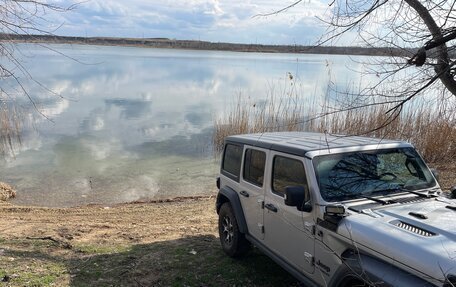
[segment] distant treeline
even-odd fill
[[[80,44],[93,45],[130,46],[157,48],[190,49],[195,50],[211,50],[226,51],[249,52],[276,53],[297,53],[320,54],[360,55],[375,56],[406,56],[410,57],[414,54],[413,51],[396,48],[384,47],[373,47],[369,48],[363,47],[349,47],[317,46],[289,45],[273,45],[228,43],[218,42],[212,42],[193,40],[177,40],[165,38],[125,38],[103,37],[80,37],[47,35],[33,35],[11,34],[0,34],[0,41],[12,41],[34,43]]]

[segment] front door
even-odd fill
[[[272,164],[272,168],[270,172],[271,179],[269,183],[266,187],[264,217],[265,244],[273,251],[297,269],[309,273],[314,273],[314,221],[312,212],[305,212],[299,211],[296,207],[286,206],[284,202],[285,187],[302,185],[307,187],[307,179],[302,158],[276,153],[271,156]]]

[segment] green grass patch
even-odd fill
[[[244,257],[239,259],[232,259],[224,254],[219,245],[218,241],[212,241],[205,244],[192,244],[176,248],[174,251],[174,261],[165,268],[167,270],[163,280],[164,285],[177,286],[264,286],[292,286],[298,284],[295,279],[270,259],[255,248]]]
[[[216,237],[212,236],[194,236],[180,239],[147,244],[127,245],[77,244],[70,250],[51,242],[45,242],[30,240],[6,240],[2,246],[3,252],[0,258],[0,277],[9,276],[9,282],[4,286],[169,286],[297,286],[296,280],[266,256],[254,249],[243,258],[234,260],[224,254]]]
[[[130,248],[130,246],[120,245],[108,245],[82,244],[78,244],[74,246],[74,249],[79,252],[91,255],[112,254],[117,253],[128,252]]]
[[[50,262],[45,260],[27,260],[27,258],[14,258],[16,260],[0,263],[0,279],[8,278],[7,285],[5,286],[32,286],[36,287],[41,286],[55,286],[59,285],[58,282],[63,282],[68,281],[68,273],[65,264],[61,263]]]

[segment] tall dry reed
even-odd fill
[[[325,132],[333,134],[359,135],[390,139],[404,140],[413,144],[428,162],[438,163],[456,161],[456,103],[443,99],[437,99],[431,104],[417,100],[408,104],[406,108],[398,116],[387,112],[393,107],[389,105],[369,105],[344,111],[328,108],[330,104],[327,94],[321,105],[317,100],[318,96],[314,96],[310,101],[305,99],[292,87],[284,92],[277,93],[272,90],[264,103],[260,104],[238,95],[235,105],[221,117],[215,119],[213,143],[215,152],[219,153],[223,147],[223,139],[230,135],[248,133],[258,133],[278,131],[304,131]]]

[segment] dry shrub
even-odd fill
[[[336,113],[326,117],[327,121],[326,130],[331,133],[351,135],[363,135],[381,138],[403,140],[413,144],[427,161],[435,163],[440,162],[451,162],[456,160],[456,114],[452,111],[456,110],[455,103],[448,107],[449,104],[443,100],[438,100],[434,108],[429,108],[425,104],[416,102],[410,104],[407,109],[398,114],[389,112],[391,106],[371,106],[345,112]],[[320,132],[325,131],[320,128]]]
[[[16,196],[16,191],[9,185],[5,183],[1,182],[0,183],[0,201],[5,201],[11,198],[15,198]]]
[[[398,113],[389,112],[393,106],[383,105],[368,105],[343,111],[328,108],[329,104],[327,99],[323,105],[318,105],[315,96],[313,102],[306,101],[295,93],[285,93],[278,96],[271,92],[265,104],[261,105],[244,100],[239,96],[232,110],[228,111],[225,117],[216,119],[213,141],[214,151],[218,154],[223,147],[223,140],[226,136],[247,133],[257,133],[279,131],[304,131],[325,132],[333,134],[360,135],[380,138],[402,140],[412,143],[428,162],[436,163],[455,162],[456,156],[456,103],[443,99],[438,99],[430,104],[417,100],[406,105],[407,108]]]
[[[278,131],[302,131],[305,124],[301,117],[303,113],[303,107],[297,104],[298,99],[292,98],[277,98],[272,94],[265,103],[257,103],[252,101],[244,100],[239,96],[231,111],[226,114],[224,118],[219,118],[214,121],[214,129],[213,142],[215,151],[220,151],[223,146],[223,141],[226,136],[238,134],[271,132]]]

